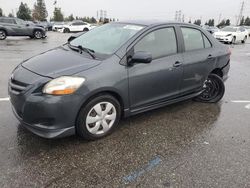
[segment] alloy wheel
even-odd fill
[[[108,102],[101,102],[97,104],[88,112],[86,119],[86,127],[89,132],[94,135],[97,135],[104,134],[110,130],[114,123],[116,119],[117,115],[116,109],[114,105],[112,103]]]
[[[43,36],[41,31],[35,31],[35,35],[34,33],[36,39],[41,39],[42,37]]]
[[[0,31],[0,40],[4,40],[6,38],[6,34],[5,31],[1,30]]]

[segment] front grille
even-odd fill
[[[12,79],[10,81],[10,92],[11,92],[16,95],[18,95],[26,90],[28,86],[28,84]]]

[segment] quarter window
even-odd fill
[[[177,45],[175,32],[174,28],[163,28],[165,29],[160,29],[152,32],[147,35],[138,42],[134,47],[134,52],[143,51],[145,51],[151,53],[153,58],[154,59],[158,58],[177,53]]]
[[[187,51],[202,49],[204,48],[204,46],[202,34],[199,30],[190,28],[181,28],[184,39],[185,49]]]
[[[212,46],[210,42],[206,36],[204,35],[203,34],[204,44],[205,48],[211,48]]]

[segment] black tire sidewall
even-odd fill
[[[34,33],[33,37],[34,35],[34,39],[41,39],[43,36],[42,37],[43,33],[43,32],[39,30],[35,30]],[[40,32],[41,34],[41,38],[37,38],[36,36],[36,32]]]
[[[63,32],[66,33],[70,33],[70,29],[66,28],[64,28]]]
[[[219,87],[220,91],[219,94],[212,99],[210,100],[201,100],[203,99],[198,96],[196,99],[195,97],[195,101],[207,103],[216,103],[220,101],[223,97],[225,93],[225,86],[223,81],[222,78],[215,74],[211,74],[207,77],[209,77],[209,79],[216,79],[217,83],[218,83],[220,88]]]
[[[245,43],[247,39],[246,35],[242,42],[243,43]]]
[[[0,40],[5,40],[7,38],[7,34],[5,30],[0,30],[0,31],[5,33],[5,37],[1,39]]]
[[[121,115],[121,107],[119,102],[117,99],[110,95],[105,95],[107,94],[103,95],[97,96],[82,106],[82,107],[78,115],[76,122],[76,133],[81,137],[87,140],[96,140],[104,137],[108,135],[114,131],[118,126]],[[117,115],[116,118],[116,119],[113,125],[108,132],[104,133],[105,134],[95,135],[91,134],[87,129],[86,124],[86,118],[90,110],[98,103],[100,103],[101,102],[109,102],[113,104],[115,106]]]

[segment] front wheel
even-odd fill
[[[245,36],[245,38],[240,42],[245,43],[247,39],[247,36]]]
[[[96,140],[104,137],[111,133],[118,125],[120,119],[121,113],[121,107],[119,102],[113,96],[104,94],[96,97],[83,106],[78,115],[76,125],[76,130],[77,134],[87,140]]]
[[[0,30],[0,40],[2,40],[6,39],[7,36],[6,31],[2,30]]]
[[[210,74],[204,84],[204,90],[199,96],[195,98],[195,101],[209,103],[216,103],[220,101],[223,97],[225,92],[225,86],[223,80],[218,75],[214,74]]]
[[[64,28],[63,33],[70,33],[70,29],[66,28]]]
[[[236,37],[235,36],[231,39],[233,40],[229,43],[231,44],[235,44],[236,42]]]
[[[43,32],[39,30],[35,30],[37,31],[34,31],[34,38],[37,39],[41,39],[43,36]]]
[[[90,30],[88,28],[84,28],[83,31],[86,32]]]

